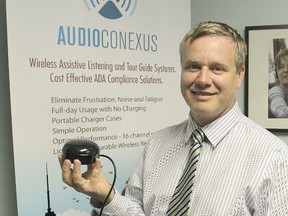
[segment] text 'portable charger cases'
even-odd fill
[[[63,156],[63,160],[68,159],[72,162],[76,159],[80,160],[83,165],[87,164],[91,164],[95,163],[96,158],[99,157],[100,151],[98,145],[94,142],[89,140],[79,139],[73,139],[66,143],[63,147],[62,152]]]

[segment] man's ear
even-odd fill
[[[237,71],[238,77],[238,81],[237,88],[241,88],[240,87],[244,79],[245,75],[245,67],[244,64],[238,72]]]

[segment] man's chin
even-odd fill
[[[204,106],[200,106],[202,107],[193,107],[191,108],[191,112],[196,113],[202,114],[200,113],[205,114],[211,113],[213,112],[213,108],[212,110],[210,105],[210,107]]]

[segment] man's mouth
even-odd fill
[[[193,94],[201,96],[211,96],[215,94],[213,93],[206,92],[192,91],[192,92]]]

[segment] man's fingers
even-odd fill
[[[62,154],[58,154],[58,161],[62,169],[63,161]]]
[[[70,160],[67,159],[63,161],[62,156],[63,155],[58,155],[58,159],[61,167],[62,169],[62,179],[64,183],[65,183],[76,190],[76,191],[88,194],[91,193],[91,184],[89,187],[89,184],[97,179],[101,181],[106,181],[101,174],[102,170],[101,167],[101,162],[99,158],[97,158],[95,163],[93,164],[88,164],[87,166],[87,170],[83,173],[82,174],[81,168],[81,164],[80,160],[74,160],[72,165]]]
[[[81,162],[78,160],[74,160],[74,165],[72,175],[72,179],[75,186],[81,186],[79,185],[83,184],[83,180],[84,180],[82,176],[81,169]]]
[[[69,167],[71,167],[71,163],[70,160],[64,160],[64,163],[62,160],[61,164],[62,162],[62,178],[63,182],[70,186],[73,186],[72,171],[73,170]]]
[[[101,161],[100,158],[96,158],[95,163],[96,168],[99,169],[102,167]]]

